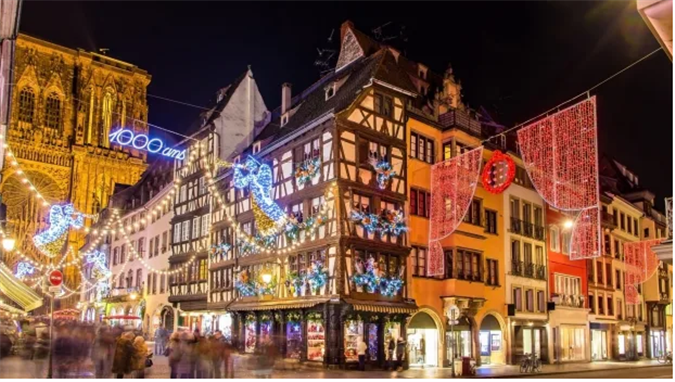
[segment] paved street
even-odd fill
[[[541,373],[528,375],[520,374],[516,366],[508,366],[482,367],[478,369],[478,377],[489,378],[673,378],[673,371],[672,366],[663,366],[654,361],[642,361],[638,362],[612,362],[557,365],[544,365]],[[364,372],[337,370],[309,369],[304,368],[300,370],[275,370],[271,376],[275,378],[431,378],[448,378],[452,375],[449,369],[413,369],[402,372],[378,371],[368,371]],[[24,360],[18,357],[11,357],[0,360],[0,378],[35,378],[36,364],[32,361]],[[170,373],[166,357],[160,356],[155,359],[155,364],[147,370],[146,378],[168,378]],[[248,366],[248,357],[236,357],[235,376],[239,378],[255,378],[253,367]],[[90,365],[85,365],[79,373],[80,378],[93,377]]]

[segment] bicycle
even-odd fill
[[[669,352],[661,352],[661,353],[657,359],[659,363],[664,364],[672,364],[672,352],[668,351]]]
[[[534,354],[525,354],[521,360],[520,367],[520,373],[526,373],[530,372],[533,373],[537,372],[541,372],[541,362],[539,358]]]

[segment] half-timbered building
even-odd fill
[[[250,187],[237,188],[237,169],[222,169],[216,178],[216,186],[225,197],[225,207],[214,210],[212,236],[214,249],[210,265],[211,276],[208,309],[216,314],[217,327],[236,343],[243,352],[251,353],[259,346],[273,341],[285,358],[333,366],[347,366],[358,362],[356,347],[359,337],[368,344],[368,362],[375,366],[384,365],[386,344],[404,336],[404,321],[417,308],[404,281],[409,248],[404,229],[404,206],[407,196],[406,103],[418,94],[409,77],[397,64],[397,52],[381,46],[355,29],[349,21],[341,29],[341,50],[335,70],[293,98],[290,84],[282,85],[282,105],[272,113],[271,120],[244,151],[229,158],[239,168],[269,166],[272,174],[271,196],[287,217],[279,234],[267,235]]]

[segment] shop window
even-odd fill
[[[363,322],[361,321],[350,320],[345,322],[344,327],[344,340],[345,358],[346,362],[358,362],[358,358],[357,347],[359,339],[361,337],[364,341],[368,340],[364,337],[363,328]]]
[[[323,320],[315,317],[307,320],[307,358],[311,361],[323,361],[325,354],[325,330]]]
[[[286,348],[287,352],[286,354],[288,358],[296,359],[300,359],[301,355],[302,347],[302,332],[301,323],[293,321],[287,323],[286,334]]]

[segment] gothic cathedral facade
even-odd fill
[[[101,54],[68,48],[26,35],[20,35],[16,46],[10,123],[7,134],[7,143],[19,166],[13,166],[10,160],[5,162],[0,185],[2,201],[7,207],[8,228],[17,240],[17,249],[34,260],[44,262],[29,239],[47,226],[48,208],[37,202],[30,189],[22,181],[19,171],[23,172],[50,204],[73,203],[77,211],[88,214],[95,214],[106,205],[117,184],[131,185],[137,182],[146,167],[146,152],[110,145],[109,132],[124,127],[138,133],[148,133],[146,91],[151,79],[150,74],[136,66]],[[84,231],[71,236],[69,244],[78,248],[84,238]],[[76,282],[76,269],[66,270],[66,281]],[[10,265],[17,259],[6,259]],[[92,223],[88,218],[87,227]]]

